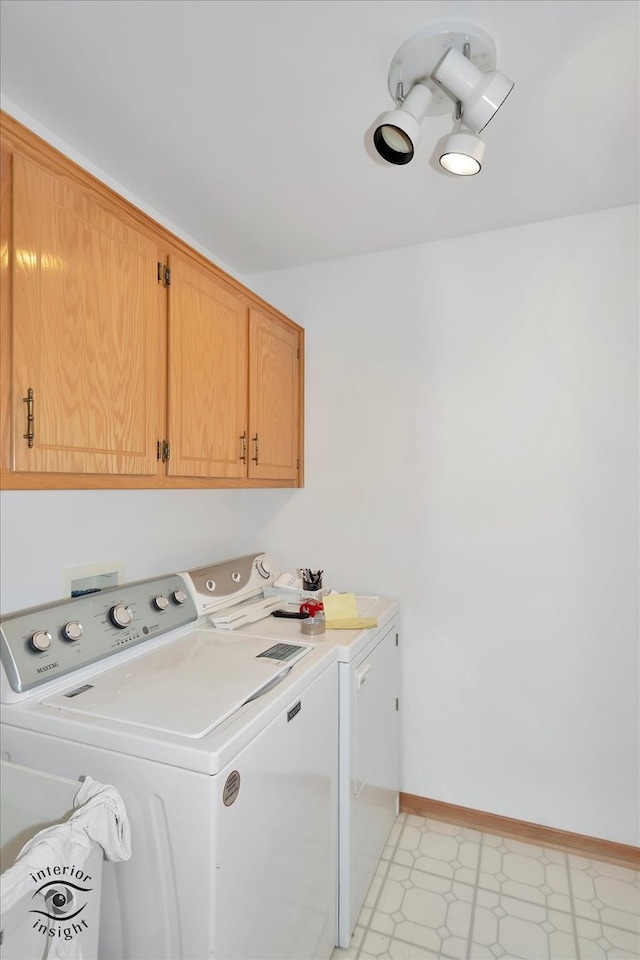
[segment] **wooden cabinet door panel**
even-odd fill
[[[249,384],[250,407],[249,412],[250,453],[248,477],[258,479],[297,480],[299,463],[300,409],[300,368],[298,331],[276,318],[252,309],[250,313]]]
[[[169,320],[168,417],[171,452],[168,468],[170,476],[240,478],[246,477],[247,375],[248,330],[247,305],[214,275],[175,256],[171,258],[171,284],[169,290]]]
[[[149,475],[157,472],[156,448],[159,431],[160,322],[156,297],[157,244],[129,225],[67,179],[52,173],[16,153],[13,158],[13,291],[12,344],[13,470],[24,471]],[[27,405],[22,401],[30,387],[33,391],[34,437],[31,448],[23,437],[27,426]]]

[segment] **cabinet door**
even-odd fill
[[[259,479],[294,480],[298,478],[300,450],[300,343],[298,330],[276,318],[252,309],[250,313],[249,380],[249,420],[250,446],[249,477]]]
[[[63,176],[56,175],[16,153],[13,158],[13,229],[12,398],[13,470],[87,474],[156,474],[160,408],[160,324],[156,288],[157,244],[119,218],[118,214]],[[33,439],[23,438],[31,426]]]
[[[168,436],[170,444],[169,475],[192,477],[241,478],[246,477],[247,442],[247,381],[248,323],[246,302],[213,273],[172,255],[169,300]]]

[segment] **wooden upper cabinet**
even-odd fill
[[[161,327],[157,297],[157,244],[67,177],[52,172],[18,153],[13,153],[12,364],[12,470],[56,473],[149,475],[158,473],[157,440],[160,435]]]
[[[249,419],[250,453],[248,476],[255,479],[295,481],[299,479],[301,443],[301,337],[298,329],[262,311],[250,308],[249,345]]]
[[[7,489],[84,488],[297,487],[303,483],[303,329],[8,115],[0,111],[0,484]]]
[[[247,456],[248,308],[246,299],[210,272],[177,256],[170,256],[168,363],[168,436],[170,444],[169,475],[186,477],[245,478]]]

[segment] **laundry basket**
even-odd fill
[[[65,957],[89,959],[98,957],[98,945],[103,849],[95,843],[82,864],[59,862],[59,858],[45,857],[38,863],[18,857],[22,848],[40,830],[55,827],[67,820],[74,810],[74,798],[82,784],[1,760],[0,765],[0,793],[1,805],[0,828],[0,885],[4,885],[3,896],[12,899],[20,893],[20,897],[0,917],[2,936],[0,944],[0,960],[38,960],[42,958]],[[5,872],[15,865],[24,866],[24,870]]]

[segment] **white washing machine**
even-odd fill
[[[1,618],[0,631],[3,759],[75,780],[85,775],[116,786],[125,801],[132,830],[132,857],[128,862],[104,865],[100,933],[100,958],[208,958],[276,960],[329,957],[336,941],[339,671],[336,646],[314,638],[260,637],[205,628],[185,578],[176,574],[40,606]],[[272,578],[258,554],[208,568],[220,602],[252,607]]]
[[[364,630],[329,630],[312,638],[320,649],[336,650],[339,666],[339,764],[340,768],[339,805],[338,945],[347,947],[398,811],[400,779],[399,688],[399,610],[396,600],[380,597],[357,597],[359,616],[376,617],[377,627]],[[287,593],[261,602],[268,605],[263,613],[255,602],[221,611],[215,595],[219,587],[228,594],[229,584],[225,578],[221,584],[214,568],[206,566],[183,575],[190,587],[201,617],[211,614],[217,623],[226,622],[226,627],[208,627],[217,635],[224,635],[230,630],[252,640],[262,639],[271,643],[282,641],[295,644],[309,638],[302,635],[300,620],[270,617],[273,607],[292,613],[298,611],[299,603],[286,602]],[[273,561],[264,554],[259,562],[264,574],[277,575]]]

